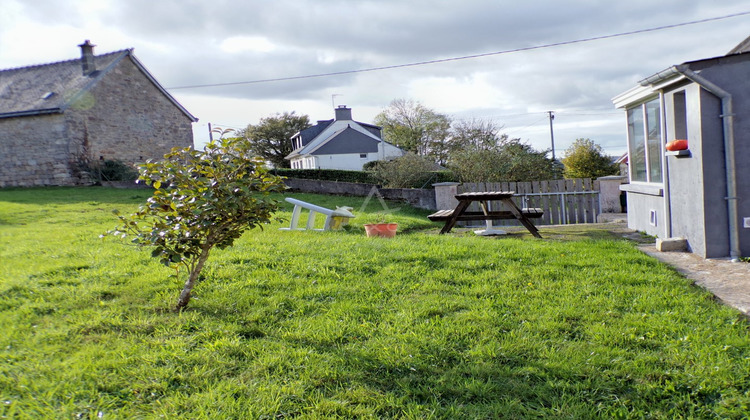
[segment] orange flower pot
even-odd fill
[[[667,151],[674,151],[687,150],[688,148],[688,141],[686,140],[674,140],[672,141],[667,143],[665,147]]]
[[[381,223],[377,224],[366,224],[364,225],[367,237],[380,237],[391,238],[396,235],[397,227],[398,225],[395,223]]]

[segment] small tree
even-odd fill
[[[462,182],[486,182],[509,181],[517,182],[554,179],[560,178],[554,161],[546,157],[547,151],[538,151],[517,139],[510,139],[505,135],[501,135],[497,146],[489,147],[470,145],[464,149],[456,151],[451,155],[449,168],[455,173]]]
[[[433,157],[435,161],[442,162],[445,158],[451,120],[448,116],[438,113],[416,101],[404,99],[396,99],[391,102],[388,107],[375,117],[375,124],[382,127],[384,140],[407,151],[421,155],[428,155]]]
[[[269,161],[277,168],[290,168],[290,161],[284,158],[293,151],[292,146],[291,137],[296,133],[311,126],[307,115],[296,115],[295,112],[285,112],[282,114],[276,114],[270,117],[262,118],[258,125],[248,125],[246,129],[241,132],[249,141],[254,155],[259,156]]]
[[[618,165],[612,161],[612,158],[603,154],[602,148],[592,140],[587,138],[578,138],[573,143],[566,151],[562,161],[565,167],[564,172],[565,178],[595,178],[617,174],[619,171]]]
[[[180,310],[188,305],[192,292],[211,250],[215,247],[222,249],[228,247],[247,230],[269,222],[273,213],[279,208],[279,202],[269,196],[270,193],[283,191],[285,187],[280,177],[270,174],[261,159],[248,159],[250,145],[246,140],[238,138],[222,139],[207,144],[204,151],[197,151],[190,148],[174,149],[166,155],[163,161],[146,163],[140,166],[139,182],[144,182],[154,188],[153,196],[133,214],[129,216],[118,215],[122,225],[106,233],[123,237],[132,236],[132,242],[140,246],[154,246],[151,255],[167,266],[183,266],[187,269],[188,277],[177,301],[176,310]]]

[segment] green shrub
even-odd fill
[[[382,161],[378,160],[374,160],[376,161],[370,161],[364,164],[362,170],[365,171],[374,171]]]
[[[100,181],[135,181],[138,177],[138,172],[134,167],[119,160],[112,159],[108,160],[100,161],[91,165],[90,172],[94,177]]]
[[[412,153],[408,153],[400,157],[389,161],[381,161],[374,169],[377,178],[382,182],[384,186],[391,188],[420,188],[429,182],[432,177],[437,166],[430,158]]]

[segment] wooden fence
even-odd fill
[[[535,208],[543,208],[544,215],[541,219],[537,219],[534,223],[539,225],[562,224],[595,223],[599,211],[599,190],[598,181],[593,181],[589,178],[584,179],[568,179],[545,181],[522,182],[478,183],[464,183],[458,187],[458,193],[480,191],[512,191],[516,193],[514,199],[519,207]],[[500,202],[493,202],[491,206],[500,206]],[[472,204],[477,207],[469,210],[479,211],[478,205]]]

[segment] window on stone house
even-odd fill
[[[627,109],[629,156],[631,181],[658,183],[662,183],[662,137],[660,100],[658,97]]]

